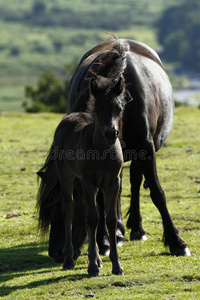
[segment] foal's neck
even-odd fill
[[[100,150],[104,150],[103,151],[107,149],[109,150],[110,148],[115,146],[116,143],[112,145],[110,145],[107,141],[107,140],[100,127],[96,119],[94,117],[93,126],[93,145],[96,149]]]

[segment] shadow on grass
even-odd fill
[[[10,285],[2,285],[1,289],[0,290],[0,297],[8,295],[13,292],[17,290],[21,290],[28,289],[37,288],[37,287],[50,285],[54,283],[56,283],[60,281],[64,281],[65,279],[69,281],[73,281],[82,280],[83,278],[87,278],[89,277],[88,274],[77,275],[77,274],[75,275],[67,275],[54,278],[33,281],[24,285],[8,286]]]
[[[69,281],[81,280],[81,279],[89,277],[87,273],[87,266],[84,267],[86,273],[82,274],[77,274],[77,272],[73,274],[68,274],[63,269],[63,276],[55,277],[48,279],[32,281],[24,285],[15,285],[9,286],[8,281],[19,278],[25,276],[35,275],[36,276],[52,272],[54,268],[58,268],[59,264],[56,263],[51,259],[47,256],[43,255],[43,252],[47,250],[47,243],[45,242],[43,243],[34,243],[24,244],[2,249],[0,249],[0,280],[1,284],[0,289],[0,296],[4,296],[9,294],[19,289],[29,289],[58,282],[61,280],[67,279]],[[78,270],[83,269],[80,265],[75,268]],[[62,264],[60,264],[61,270],[62,272]]]

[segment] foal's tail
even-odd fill
[[[52,144],[48,154],[44,165],[37,173],[41,180],[37,196],[37,202],[36,206],[38,210],[39,214],[39,228],[43,234],[47,233],[50,223],[61,217],[61,195],[59,178],[58,173],[56,168],[56,164],[54,148],[54,144]]]

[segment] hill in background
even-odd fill
[[[108,38],[103,31],[108,31],[121,37],[134,39],[147,44],[153,48],[158,50],[159,44],[157,38],[157,29],[155,25],[164,10],[172,6],[177,5],[175,0],[157,0],[153,1],[143,0],[139,1],[127,0],[123,1],[119,0],[84,0],[70,0],[66,1],[62,0],[53,0],[49,1],[35,0],[36,1],[20,0],[0,0],[0,30],[1,34],[0,45],[0,111],[9,110],[18,111],[23,110],[21,104],[24,99],[24,86],[28,84],[34,84],[38,78],[38,73],[48,69],[54,70],[58,76],[63,76],[63,70],[66,63],[76,64],[85,52],[96,44]]]

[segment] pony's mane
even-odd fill
[[[97,56],[94,60],[90,68],[86,77],[89,78],[98,76],[102,76],[108,78],[110,78],[114,80],[120,77],[123,73],[126,67],[126,52],[130,50],[129,44],[122,41],[118,39],[117,38],[111,50],[107,50]]]
[[[78,106],[73,109],[79,111],[87,110],[87,112],[91,111],[92,105],[88,102],[91,102],[90,99],[89,82],[91,78],[96,78],[100,76],[110,79],[114,81],[118,79],[119,77],[123,75],[125,69],[127,64],[126,59],[126,54],[130,49],[129,45],[126,41],[115,38],[114,44],[110,50],[98,51],[100,52],[96,54],[92,60],[93,54],[83,60],[81,64],[79,65],[80,71],[85,72],[84,71],[89,65],[89,68],[84,77],[81,87],[80,92],[76,95],[77,99]]]
[[[87,79],[85,80],[89,80],[92,78],[102,77],[100,81],[105,82],[107,81],[108,85],[110,84],[110,88],[111,88],[113,83],[117,81],[123,74],[127,64],[126,61],[126,54],[130,49],[129,44],[119,40],[117,38],[111,50],[107,50],[97,56],[95,60],[93,62],[88,72],[86,77]],[[86,111],[90,113],[93,112],[94,106],[94,102],[93,100],[91,101],[92,98],[90,94],[88,99]],[[110,89],[105,86],[106,87],[108,91]]]

